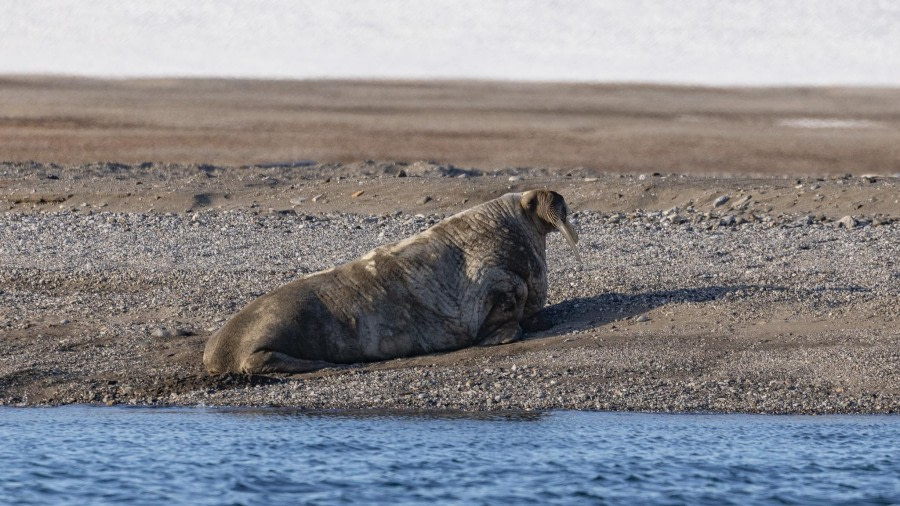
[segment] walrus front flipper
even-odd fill
[[[523,332],[520,323],[522,319],[528,291],[525,281],[501,271],[486,302],[489,308],[478,332],[477,339],[477,344],[481,346],[489,346],[514,342],[521,339]]]
[[[497,329],[492,332],[479,341],[478,346],[491,346],[515,342],[520,340],[523,334],[521,327],[515,322],[511,322],[513,323]]]
[[[544,331],[548,330],[554,326],[553,318],[551,318],[546,310],[542,310],[529,318],[523,320],[522,325],[523,331],[527,333],[534,332]]]
[[[284,373],[303,373],[329,367],[336,367],[339,365],[330,362],[315,360],[310,360],[300,359],[281,352],[277,352],[262,350],[253,353],[246,358],[242,363],[240,368],[242,373],[249,374]]]

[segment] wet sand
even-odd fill
[[[706,174],[819,175],[900,172],[900,90],[859,88],[714,88],[662,86],[484,82],[164,80],[102,80],[7,76],[0,79],[0,150],[3,160],[74,164],[110,161],[127,163],[158,162],[239,165],[310,160],[321,162],[355,162],[369,159],[411,162],[425,160],[485,169],[515,167],[583,168],[609,172],[646,172]]]

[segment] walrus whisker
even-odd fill
[[[453,216],[408,239],[374,249],[357,260],[298,279],[250,302],[209,339],[202,360],[210,373],[297,373],[344,364],[381,360],[452,350],[470,346],[503,344],[521,339],[524,324],[533,320],[547,301],[546,234],[559,230],[580,260],[576,244],[579,237],[567,219],[568,209],[562,196],[552,191],[536,190],[507,194]]]

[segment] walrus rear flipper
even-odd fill
[[[339,365],[330,362],[315,360],[309,360],[297,358],[281,352],[270,351],[266,350],[261,350],[253,353],[243,360],[239,371],[246,374],[287,373],[303,373],[329,367],[336,367]]]

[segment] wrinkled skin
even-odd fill
[[[374,361],[453,350],[476,345],[495,345],[520,340],[523,331],[546,327],[537,313],[545,305],[547,291],[545,234],[558,229],[574,249],[577,236],[567,220],[568,209],[561,195],[543,190],[508,194],[458,214],[409,239],[375,249],[354,261],[298,279],[256,299],[230,319],[207,343],[203,359],[210,373],[299,373],[339,364]]]

